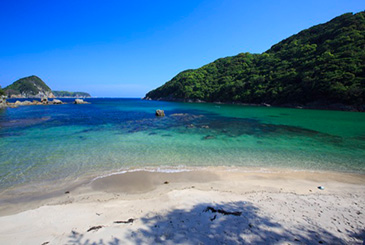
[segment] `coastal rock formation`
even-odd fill
[[[157,111],[156,109],[155,115],[159,117],[164,117],[165,115],[164,111],[159,109]]]
[[[27,100],[23,101],[21,101],[17,100],[16,102],[12,103],[7,102],[4,106],[5,107],[10,107],[12,108],[20,106],[37,105],[51,105],[66,104],[61,101],[62,100],[55,99],[51,101],[44,97],[41,101],[35,100],[31,101],[33,102]]]
[[[41,103],[44,104],[48,104],[48,98],[47,97],[43,97],[41,100]]]
[[[54,104],[63,104],[63,102],[62,101],[58,99],[55,99],[51,102]]]
[[[89,104],[89,102],[87,102],[81,99],[75,99],[74,104]]]
[[[6,106],[6,101],[5,97],[1,96],[0,97],[0,109],[6,107],[7,105]]]
[[[36,100],[33,100],[32,103],[34,105],[41,105],[42,103]]]

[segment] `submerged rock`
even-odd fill
[[[163,110],[157,109],[155,113],[155,115],[161,117],[165,116],[165,114]]]
[[[208,135],[203,138],[204,140],[213,139],[216,137],[212,135]]]

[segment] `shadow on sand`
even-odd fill
[[[346,241],[325,230],[320,227],[316,227],[312,231],[307,227],[295,226],[291,227],[274,221],[271,218],[262,216],[258,208],[247,202],[233,202],[220,204],[204,203],[193,206],[190,210],[176,209],[164,214],[150,214],[136,221],[144,228],[137,229],[133,229],[133,225],[129,226],[116,226],[121,228],[120,234],[114,234],[114,240],[93,242],[89,240],[82,234],[74,232],[69,236],[69,244],[107,244],[112,245],[129,243],[134,244],[347,244],[349,243],[354,244],[359,243],[359,238],[352,241]],[[363,234],[359,234],[361,239]]]

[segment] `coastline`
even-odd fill
[[[287,242],[298,243],[327,242],[361,244],[364,238],[365,202],[365,175],[358,174],[323,171],[307,171],[284,169],[225,167],[203,167],[201,168],[167,169],[152,168],[136,169],[119,173],[113,173],[103,177],[97,177],[74,186],[69,186],[68,191],[58,193],[48,197],[30,202],[11,203],[0,211],[0,243],[20,244],[25,243],[74,244],[78,241],[83,242],[115,242],[115,244],[136,243],[175,243],[218,242],[229,243],[256,242],[282,243]],[[229,213],[241,212],[240,216],[218,213],[222,210]],[[324,186],[325,190],[320,190],[317,186]]]
[[[347,105],[339,103],[329,103],[315,102],[307,104],[271,104],[263,102],[261,103],[244,103],[240,102],[222,101],[224,102],[218,101],[205,101],[197,99],[192,99],[166,98],[156,98],[144,97],[143,100],[166,101],[171,102],[194,103],[201,103],[224,104],[230,105],[253,106],[271,107],[286,108],[302,109],[317,110],[327,110],[340,111],[361,112],[365,112],[365,105]]]

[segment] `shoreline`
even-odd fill
[[[156,176],[166,179],[169,183],[178,181],[182,183],[191,181],[200,183],[199,178],[191,178],[196,172],[206,174],[211,177],[205,182],[222,181],[231,181],[233,177],[237,178],[237,176],[253,178],[253,176],[260,177],[260,179],[284,179],[288,181],[293,180],[304,180],[317,181],[318,184],[329,181],[335,181],[347,184],[363,184],[365,188],[365,173],[344,172],[329,170],[315,170],[287,168],[227,166],[149,166],[147,167],[131,167],[113,171],[108,171],[102,174],[92,173],[73,180],[50,182],[45,183],[43,182],[33,183],[29,186],[23,185],[5,189],[0,192],[0,217],[9,214],[13,214],[40,207],[56,200],[61,199],[67,194],[71,192],[86,194],[98,192],[102,194],[105,192],[123,192],[127,195],[142,194],[152,192],[161,187],[163,183],[156,181]],[[145,190],[141,189],[135,193],[133,191],[133,184],[137,186],[142,186],[129,176],[136,175],[138,180],[148,183],[141,184],[147,189]],[[128,186],[126,189],[114,190],[115,185],[121,185]],[[172,182],[171,176],[180,176]],[[148,178],[137,177],[141,174]],[[105,183],[96,186],[95,183]],[[35,187],[39,188],[34,191]],[[106,187],[109,186],[110,190]],[[56,184],[57,188],[54,188]]]
[[[278,169],[264,169],[253,171],[249,168],[225,167],[207,167],[188,171],[165,172],[135,169],[131,171],[97,178],[77,186],[64,193],[49,198],[28,203],[9,204],[8,208],[0,210],[0,243],[21,244],[25,242],[32,243],[69,244],[73,241],[90,242],[117,242],[131,244],[140,242],[145,243],[194,243],[198,242],[249,243],[261,242],[278,243],[291,242],[296,243],[331,242],[361,244],[364,235],[365,205],[365,179],[363,174],[354,174],[324,171],[297,171]],[[221,231],[229,227],[226,233],[216,233],[215,227],[220,227]],[[230,213],[243,213],[239,216],[224,215],[222,211]],[[324,190],[320,190],[317,186],[324,186]]]

